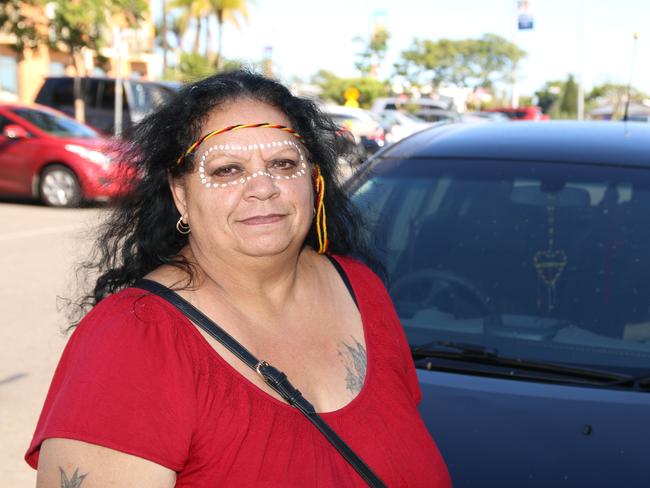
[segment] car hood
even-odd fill
[[[111,140],[99,137],[95,138],[60,138],[59,141],[63,144],[73,144],[81,146],[89,149],[98,150],[109,150],[111,145]]]

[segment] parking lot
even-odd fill
[[[2,226],[0,233],[0,265],[2,280],[0,287],[0,358],[0,472],[2,476],[2,486],[22,488],[35,485],[35,474],[22,459],[31,437],[56,364],[66,341],[63,331],[67,326],[62,298],[74,295],[74,264],[84,257],[88,249],[94,227],[105,211],[100,208],[66,209],[54,209],[23,202],[0,201],[0,219]]]

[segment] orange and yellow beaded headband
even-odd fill
[[[201,143],[212,137],[226,132],[248,128],[270,128],[283,130],[293,135],[298,139],[302,141],[303,137],[296,131],[286,126],[264,122],[265,123],[247,124],[237,124],[213,131],[203,136],[196,141],[186,150],[184,154],[177,159],[176,164],[180,165],[188,155],[192,153]]]

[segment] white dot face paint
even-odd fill
[[[256,178],[267,177],[274,180],[293,181],[307,174],[307,166],[302,147],[290,139],[256,144],[213,144],[206,148],[198,154],[198,175],[202,185],[208,188],[230,188],[243,185]],[[252,171],[253,152],[261,151],[264,161],[264,169]]]

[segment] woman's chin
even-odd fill
[[[257,239],[253,241],[250,240],[240,243],[239,249],[245,255],[253,257],[259,257],[276,256],[288,251],[292,247],[290,243],[292,242],[285,238],[283,239]]]

